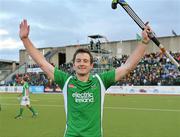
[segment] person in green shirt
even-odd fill
[[[150,39],[149,39],[148,35],[151,31],[150,27],[147,24],[142,33],[142,40],[124,64],[117,68],[100,74],[93,75],[90,73],[93,68],[93,57],[88,49],[79,48],[75,53],[73,57],[73,68],[75,72],[75,75],[71,75],[60,70],[56,67],[52,66],[49,62],[47,62],[43,55],[36,49],[31,41],[28,36],[30,31],[30,27],[27,22],[27,20],[23,20],[20,25],[20,30],[19,35],[26,49],[29,54],[33,59],[49,77],[53,80],[63,89],[64,100],[64,104],[66,117],[66,127],[64,137],[103,137],[102,126],[103,111],[104,97],[106,89],[129,73],[129,72],[135,68],[140,60],[143,56]]]
[[[18,97],[22,96],[20,104],[20,110],[19,114],[14,118],[17,119],[22,119],[23,109],[24,111],[24,106],[25,106],[32,112],[32,116],[33,118],[37,116],[37,112],[35,112],[35,111],[31,105],[30,106],[30,102],[29,93],[30,95],[29,89],[28,78],[24,77],[21,82],[22,82],[23,86],[23,90],[22,93],[20,93]]]

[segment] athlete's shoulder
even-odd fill
[[[99,74],[99,76],[103,82],[106,88],[107,88],[114,84],[115,82],[115,69],[110,69],[112,70],[105,71]]]
[[[60,77],[66,78],[66,79],[70,76],[72,76],[70,74],[62,70],[57,68],[58,67],[55,67],[54,74],[55,80]]]
[[[115,77],[115,69],[110,69],[112,70],[105,71],[98,74],[102,79],[105,77]]]

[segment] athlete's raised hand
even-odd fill
[[[149,25],[147,24],[149,23],[148,21],[145,25],[145,27],[143,31],[142,32],[142,41],[144,44],[148,44],[150,40],[149,36],[150,34],[151,32],[152,34],[152,31]]]
[[[19,36],[21,40],[28,38],[29,33],[30,29],[30,27],[27,22],[28,21],[24,19],[20,24]]]

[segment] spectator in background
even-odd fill
[[[91,38],[90,43],[90,50],[93,50],[94,48],[94,42]]]
[[[101,49],[101,43],[99,39],[96,43],[96,49],[99,50]]]

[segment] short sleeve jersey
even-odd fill
[[[115,83],[115,70],[108,71],[103,73],[99,75],[90,75],[89,80],[86,82],[79,81],[76,77],[77,76],[70,76],[69,74],[62,71],[56,68],[55,69],[54,74],[55,82],[59,85],[62,90],[63,88],[64,101],[66,116],[66,126],[65,137],[102,137],[102,122],[103,110],[104,98],[105,90],[113,84]]]
[[[27,89],[29,88],[29,85],[26,81],[23,85],[23,90],[22,95],[25,96],[29,96],[29,93],[27,93]]]

